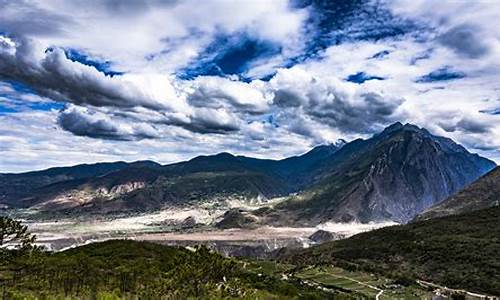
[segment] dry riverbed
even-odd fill
[[[219,220],[224,211],[209,209],[186,208],[182,209],[167,209],[157,212],[112,218],[97,217],[91,218],[48,220],[50,221],[24,219],[32,232],[36,234],[39,243],[52,250],[58,250],[97,241],[112,239],[129,239],[142,240],[168,244],[174,244],[190,246],[198,244],[229,245],[233,247],[240,245],[247,247],[254,246],[263,247],[270,251],[286,246],[301,247],[308,247],[312,242],[307,238],[318,230],[330,231],[346,237],[357,233],[395,224],[391,222],[369,224],[351,223],[326,223],[313,227],[272,227],[264,226],[252,229],[226,229],[222,230],[214,228],[213,224]]]

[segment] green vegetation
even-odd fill
[[[8,217],[0,216],[0,251],[2,251],[3,246],[11,245],[13,246],[17,246],[17,248],[25,249],[31,247],[35,240],[35,236],[31,235],[28,231],[28,228],[19,221],[14,220]],[[0,256],[1,254],[4,252],[0,252]]]
[[[302,286],[299,281],[282,279],[280,274],[262,271],[249,263],[223,257],[204,247],[191,251],[183,248],[163,246],[156,244],[126,240],[116,240],[99,243],[95,243],[58,253],[52,253],[37,251],[30,252],[18,251],[12,252],[8,259],[2,260],[0,264],[0,292],[9,299],[44,298],[116,299],[125,298],[156,299],[200,299],[242,298],[251,299],[318,299],[333,298],[334,294],[325,292],[313,287]],[[351,299],[348,295],[337,293],[334,298]]]
[[[319,268],[307,268],[298,273],[297,277],[308,280],[311,280],[324,286],[354,291],[372,298],[376,296],[379,290],[376,286],[380,283],[368,275],[364,274],[356,274],[357,276],[350,274],[348,276],[344,274],[343,270],[337,268],[325,267]]]
[[[357,294],[372,299],[379,295],[381,299],[431,299],[433,294],[425,289],[413,284],[405,285],[396,280],[387,278],[376,274],[358,271],[348,271],[337,267],[325,266],[320,266],[316,267],[308,267],[296,271],[295,276],[300,279],[314,282],[324,287],[328,288]]]
[[[377,273],[395,279],[407,285],[411,285],[417,279],[428,281],[454,288],[496,295],[500,290],[500,227],[497,222],[500,218],[500,207],[495,207],[466,214],[441,218],[399,226],[388,227],[377,230],[356,235],[348,239],[336,241],[307,249],[286,256],[280,259],[284,262],[305,266],[318,265],[334,265],[350,271],[359,271]]]

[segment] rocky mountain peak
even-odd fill
[[[409,123],[404,124],[404,126],[401,122],[397,122],[392,124],[387,127],[380,133],[374,136],[379,136],[383,137],[387,136],[391,134],[405,132],[412,132],[429,137],[433,135],[425,128],[421,128],[416,125]]]

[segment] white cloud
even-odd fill
[[[122,71],[150,71],[171,73],[187,64],[199,54],[212,40],[216,34],[222,33],[231,34],[245,31],[257,39],[267,40],[282,45],[285,49],[300,48],[302,44],[301,33],[302,24],[307,16],[307,11],[291,9],[287,0],[266,1],[262,0],[252,1],[118,1],[113,0],[97,1],[69,1],[53,0],[51,1],[21,1],[14,3],[6,1],[2,5],[0,28],[5,28],[11,33],[36,38],[46,47],[53,46],[69,47],[84,50],[90,55],[112,61],[115,68]],[[157,54],[154,63],[150,63],[146,58],[152,54]]]
[[[269,108],[269,100],[265,98],[264,93],[259,88],[259,82],[255,81],[249,84],[244,82],[230,80],[225,78],[212,76],[202,76],[195,79],[192,84],[192,93],[189,93],[188,102],[192,105],[198,107],[215,107],[217,108],[230,106],[235,107],[241,111],[252,113],[261,113],[266,112]]]
[[[500,162],[500,116],[481,112],[500,110],[498,83],[500,79],[500,31],[496,25],[499,15],[496,3],[426,2],[391,1],[387,3],[396,14],[428,24],[431,29],[423,33],[375,42],[361,41],[330,46],[316,57],[289,68],[276,68],[300,52],[305,43],[304,24],[309,10],[292,10],[287,1],[117,1],[21,1],[1,1],[0,26],[10,37],[0,35],[0,78],[24,84],[33,90],[17,91],[11,83],[0,82],[0,106],[55,101],[66,103],[67,108],[61,112],[51,110],[46,112],[27,110],[12,114],[0,114],[0,170],[19,170],[92,161],[150,159],[165,163],[198,155],[225,151],[263,157],[280,157],[298,153],[317,143],[367,136],[394,121],[411,122],[426,127],[434,133],[450,137],[468,147]],[[254,60],[243,75],[252,78],[277,73],[270,81],[240,82],[237,77],[200,76],[191,80],[178,80],[175,71],[186,66],[212,43],[218,34],[245,34],[256,40],[270,42],[283,48],[279,54]],[[74,48],[99,61],[111,60],[111,69],[128,72],[122,75],[107,76],[93,68],[66,58],[63,48]],[[462,72],[466,77],[454,80],[417,83],[417,79],[443,67]],[[369,80],[359,84],[344,81],[348,76],[360,72],[380,77],[385,80]],[[381,59],[373,56],[383,50],[390,52]],[[69,154],[60,162],[61,153]]]

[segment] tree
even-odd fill
[[[28,230],[28,226],[24,225],[19,221],[4,216],[0,216],[0,249],[4,248],[8,246],[13,246],[19,249],[27,249],[32,247],[36,239],[36,236],[31,234]]]

